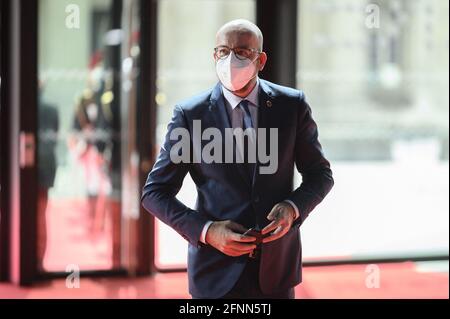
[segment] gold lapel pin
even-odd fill
[[[269,107],[269,108],[273,106],[273,104],[269,99],[266,103],[267,107]]]

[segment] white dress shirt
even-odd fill
[[[243,98],[235,95],[229,90],[222,86],[222,90],[228,115],[232,125],[232,129],[242,128],[243,118],[242,110],[240,108],[236,109],[243,100],[249,101],[249,109],[254,129],[257,130],[258,126],[258,119],[259,97],[259,78],[254,88],[247,97]],[[206,244],[206,235],[209,228],[213,222],[209,221],[204,225],[201,235],[200,242]],[[288,203],[293,207],[295,211],[295,220],[300,217],[300,213],[297,206],[290,200],[284,201]]]

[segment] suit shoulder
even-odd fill
[[[302,100],[305,99],[305,95],[303,91],[301,90],[277,84],[264,80],[261,81],[270,88],[274,97],[283,97]]]
[[[205,108],[203,107],[207,105],[208,107],[212,92],[212,89],[209,89],[205,91],[183,100],[177,103],[177,105],[182,111],[186,112],[190,112]]]

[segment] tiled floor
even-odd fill
[[[304,282],[296,288],[296,297],[305,299],[312,298],[449,298],[449,286],[448,261],[443,262],[383,264],[377,265],[357,265],[314,267],[307,267],[304,271]],[[67,289],[65,280],[56,280],[46,283],[41,283],[31,288],[20,288],[7,284],[0,284],[0,298],[111,298],[115,299],[140,298],[189,298],[186,273],[174,273],[172,274],[158,274],[152,277],[128,279],[124,278],[109,278],[101,279],[81,278],[79,289]],[[377,281],[377,272],[380,276]]]

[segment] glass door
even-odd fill
[[[321,130],[321,140],[332,164],[337,183],[331,194],[302,227],[304,256],[307,261],[332,261],[394,258],[423,258],[449,256],[449,178],[449,123],[449,58],[448,1],[378,1],[370,4],[364,0],[334,3],[324,0],[304,0],[299,3],[298,18],[298,86],[305,91]]]
[[[38,57],[39,82],[38,119],[38,176],[37,249],[38,272],[43,273],[63,272],[73,268],[83,271],[109,271],[123,269],[132,270],[136,263],[136,245],[133,238],[139,217],[138,181],[137,170],[139,157],[136,148],[136,97],[138,93],[140,22],[140,0],[99,0],[79,1],[39,0]]]

